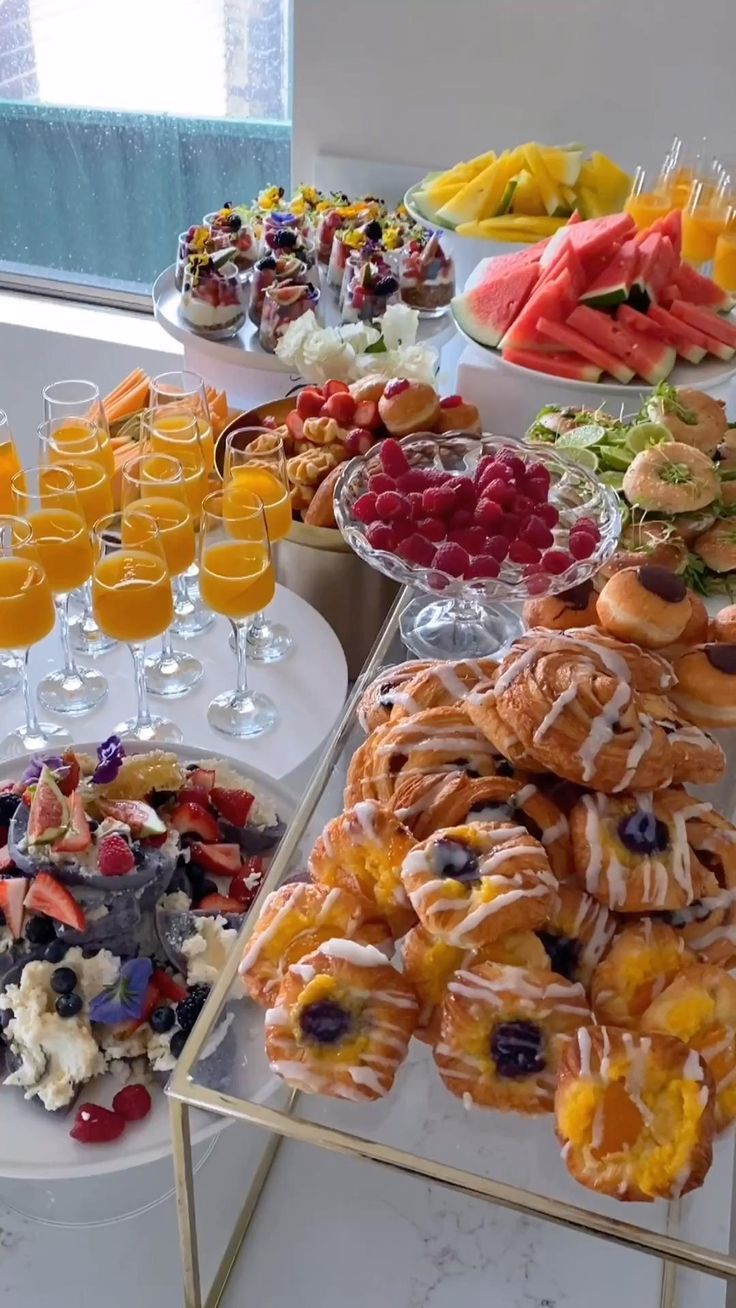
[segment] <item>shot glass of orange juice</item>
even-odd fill
[[[0,650],[19,656],[24,704],[24,724],[12,731],[0,742],[0,755],[9,757],[40,751],[49,747],[64,748],[72,742],[69,733],[57,724],[39,723],[30,687],[28,663],[30,649],[52,631],[54,624],[54,604],[51,590],[34,544],[31,524],[22,517],[6,515],[0,517]]]
[[[170,625],[173,612],[171,585],[165,554],[157,524],[152,517],[140,511],[126,522],[121,514],[110,515],[96,522],[94,533],[94,566],[92,582],[93,609],[99,626],[114,639],[128,643],[133,660],[137,698],[136,716],[115,728],[120,737],[147,742],[179,742],[182,737],[179,728],[171,721],[151,714],[148,703],[145,669],[145,642],[161,635]]]
[[[152,379],[150,387],[150,408],[162,410],[161,416],[170,431],[175,432],[182,421],[189,414],[196,416],[200,443],[204,458],[207,475],[211,474],[214,468],[214,445],[212,423],[203,379],[193,371],[182,370],[163,373]]]
[[[243,428],[227,436],[223,468],[225,488],[229,496],[236,496],[244,489],[257,495],[263,503],[270,542],[272,546],[289,535],[292,525],[292,509],[283,442],[274,432],[261,428]],[[284,625],[271,623],[261,611],[252,619],[248,634],[248,653],[252,661],[270,663],[281,661],[294,649],[294,638]]]
[[[247,677],[247,635],[249,619],[268,605],[274,596],[275,584],[264,507],[258,495],[244,489],[235,496],[228,496],[227,490],[211,493],[203,502],[200,538],[200,591],[203,601],[215,612],[229,619],[234,632],[237,660],[237,687],[214,698],[208,709],[208,721],[214,729],[226,735],[241,738],[256,737],[274,728],[278,721],[278,711],[270,698],[249,688]]]
[[[56,605],[63,659],[62,667],[44,675],[37,688],[38,700],[44,708],[58,713],[75,715],[90,711],[103,701],[107,693],[107,679],[98,671],[77,665],[71,645],[69,626],[69,595],[89,580],[92,570],[92,551],[90,531],[77,494],[74,480],[68,469],[49,464],[30,468],[15,476],[11,483],[14,511],[30,523],[33,541]]]
[[[178,459],[166,454],[153,453],[136,456],[125,463],[122,474],[121,500],[124,542],[136,525],[130,520],[142,512],[153,518],[157,525],[169,572],[175,586],[194,561],[196,548],[194,526],[182,466]],[[172,631],[170,627],[163,635],[161,654],[145,659],[147,685],[149,694],[166,697],[177,697],[187,693],[201,680],[203,669],[201,662],[192,655],[174,648]]]

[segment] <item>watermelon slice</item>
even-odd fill
[[[492,347],[497,345],[506,331],[516,319],[537,280],[538,270],[535,263],[525,262],[498,274],[492,268],[480,283],[452,300],[452,311],[459,326],[475,341]]]
[[[676,352],[672,347],[639,333],[631,332],[619,322],[599,311],[580,305],[570,315],[567,321],[569,325],[623,361],[639,375],[654,386],[668,376],[675,362]]]
[[[671,312],[657,305],[652,305],[648,312],[648,316],[661,325],[672,335],[676,331],[687,340],[719,358],[726,361],[733,357],[731,348],[715,338],[707,335],[687,322],[674,316]]]
[[[515,365],[546,374],[586,382],[599,382],[602,370],[581,357],[571,353],[543,353],[539,351],[507,347],[502,352],[503,358]]]
[[[652,307],[648,314],[644,314],[624,304],[619,306],[616,315],[617,320],[624,326],[651,336],[675,348],[679,356],[694,364],[701,362],[706,353],[705,348],[693,343],[687,335],[675,329],[673,330],[655,321],[652,316]]]
[[[639,252],[639,265],[632,287],[636,287],[649,302],[657,302],[663,289],[677,270],[678,260],[669,236],[649,229],[639,233],[635,239]]]
[[[736,325],[723,318],[711,311],[683,301],[679,300],[672,303],[671,312],[674,316],[683,320],[703,332],[706,336],[714,338],[729,347],[736,353]]]
[[[638,250],[634,240],[627,240],[618,250],[603,269],[580,296],[580,301],[593,307],[611,307],[626,300],[637,268]]]
[[[567,269],[563,269],[558,275],[537,284],[522,310],[503,337],[500,344],[503,351],[508,347],[517,349],[550,351],[551,347],[548,339],[537,330],[537,323],[540,317],[560,321],[567,318],[577,302],[577,290]]]
[[[619,213],[568,225],[565,229],[566,238],[585,266],[589,260],[603,252],[613,253],[615,248],[635,232],[635,223],[629,214]]]
[[[673,209],[666,215],[654,221],[647,230],[650,232],[655,231],[667,236],[671,243],[678,262],[681,256],[682,232],[682,221],[681,210]]]
[[[630,383],[635,373],[618,358],[566,325],[541,318],[537,325],[539,331],[557,343],[597,365],[623,383]]]
[[[679,291],[679,298],[690,303],[720,311],[729,311],[733,306],[734,302],[732,297],[718,286],[709,278],[705,276],[687,264],[683,263],[679,266],[670,280],[675,284]]]

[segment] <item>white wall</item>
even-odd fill
[[[736,121],[736,0],[294,0],[293,174],[296,181],[309,179],[318,153],[428,167],[446,165],[486,149],[536,139],[554,143],[578,139],[611,154],[632,168],[640,160],[657,162],[676,133],[696,139],[705,134],[730,157],[736,154],[733,138]]]

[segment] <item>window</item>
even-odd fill
[[[113,284],[121,289],[147,291],[157,274],[173,261],[178,233],[226,200],[244,203],[269,183],[288,186],[290,158],[288,16],[289,0],[125,0],[124,6],[99,0],[0,0],[0,270],[85,283],[95,299],[95,289]]]

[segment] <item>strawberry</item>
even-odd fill
[[[299,416],[303,419],[319,416],[324,400],[324,396],[319,388],[307,386],[297,395],[296,405],[296,409]]]
[[[356,410],[356,402],[353,396],[348,392],[340,392],[331,394],[321,407],[320,416],[334,419],[340,426],[347,427],[353,425],[353,416]]]
[[[159,996],[177,1004],[187,997],[187,988],[181,985],[164,969],[156,968],[153,974],[152,983],[156,986]]]
[[[98,870],[101,875],[111,877],[124,876],[135,867],[135,857],[132,850],[125,839],[119,833],[113,833],[104,837],[98,846],[97,854]]]
[[[23,877],[12,877],[0,881],[0,908],[4,913],[7,925],[14,939],[20,939],[23,933],[24,905],[28,883]]]
[[[85,913],[69,891],[50,874],[41,872],[31,883],[24,900],[24,906],[27,910],[44,914],[78,931],[84,931],[87,925]]]
[[[212,814],[201,805],[191,801],[181,801],[173,810],[169,819],[170,825],[174,827],[180,834],[193,836],[206,843],[217,843],[219,839],[219,831],[216,820]],[[221,792],[214,790],[210,794],[211,801],[216,805],[214,795]]]
[[[224,819],[233,825],[241,828],[245,826],[254,802],[254,796],[245,790],[234,790],[215,787],[211,792],[210,798],[213,806]]]
[[[239,872],[241,868],[241,857],[240,846],[236,844],[221,843],[208,845],[204,845],[198,842],[193,842],[191,846],[191,858],[203,869],[219,876],[231,877]]]
[[[242,914],[243,910],[243,905],[239,900],[219,894],[212,893],[206,896],[198,903],[197,908],[203,911],[216,911],[222,913]]]
[[[14,870],[16,866],[10,855],[7,845],[4,845],[0,850],[0,875],[5,875]]]
[[[141,1084],[130,1084],[117,1092],[112,1101],[113,1111],[129,1122],[141,1120],[147,1116],[152,1106],[151,1096],[147,1088]]]
[[[328,398],[336,394],[349,392],[349,387],[345,382],[338,380],[328,380],[323,388],[325,396]]]
[[[61,793],[68,797],[76,790],[79,784],[81,772],[79,763],[76,756],[72,750],[67,750],[62,757],[62,763],[68,770],[67,774],[58,783]]]
[[[126,1119],[122,1115],[91,1103],[83,1103],[78,1109],[73,1126],[70,1132],[71,1137],[77,1141],[86,1144],[107,1143],[120,1137],[126,1126]]]
[[[352,421],[355,426],[366,428],[372,431],[378,428],[381,424],[377,402],[370,400],[363,400],[356,406]]]
[[[290,433],[295,439],[299,440],[303,439],[304,433],[304,421],[295,408],[289,412],[286,418],[285,423]]]
[[[185,784],[184,789],[188,791],[193,787],[209,793],[215,783],[216,774],[214,770],[208,769],[197,768],[189,772]]]
[[[240,873],[231,879],[229,890],[229,897],[236,899],[241,903],[241,912],[252,903],[260,887],[265,871],[262,859],[258,856],[253,856],[245,860]]]

